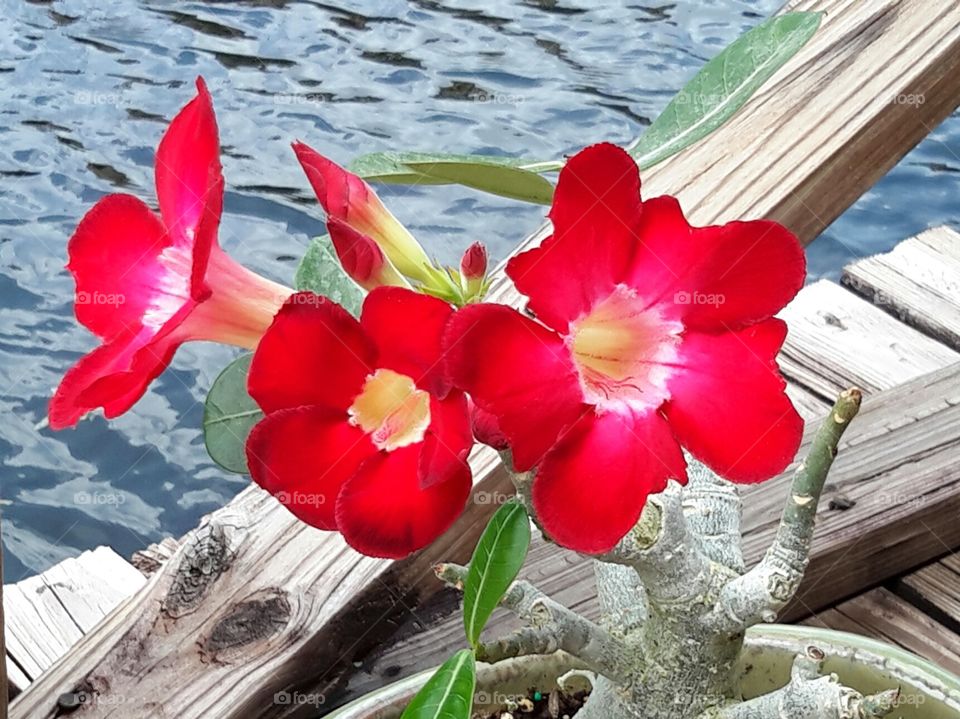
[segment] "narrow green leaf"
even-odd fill
[[[553,184],[539,174],[514,166],[471,159],[455,160],[456,159],[441,160],[409,161],[404,164],[419,173],[430,178],[458,184],[505,197],[530,202],[549,205],[553,195]]]
[[[247,391],[247,377],[252,355],[247,353],[238,357],[225,368],[215,380],[205,401],[203,421],[203,433],[205,445],[209,455],[215,462],[227,471],[242,474],[248,473],[245,449],[246,439],[251,429],[264,416]]]
[[[512,158],[495,156],[439,153],[399,152],[378,152],[357,157],[350,165],[351,170],[365,179],[393,184],[423,185],[458,184],[514,199],[549,205],[553,191],[551,183],[537,174],[559,170],[563,163],[552,161],[543,162],[522,158]]]
[[[706,64],[700,71],[677,95],[637,141],[628,149],[642,169],[651,167],[711,133],[727,120],[781,67],[814,35],[821,21],[822,12],[790,12],[770,19],[744,34]]]
[[[354,173],[365,179],[394,184],[446,184],[444,181],[430,178],[419,173],[404,165],[402,159],[403,155],[412,153],[376,152],[363,155],[354,159],[347,167]]]
[[[329,298],[342,306],[355,316],[359,315],[364,296],[363,290],[344,272],[328,234],[312,239],[297,269],[295,276],[295,285],[298,290],[310,291]]]
[[[523,505],[514,499],[499,508],[486,527],[473,554],[463,588],[464,595],[463,610],[465,631],[469,642],[475,646],[488,619],[519,572],[526,557],[530,540],[530,529],[528,515]]]
[[[476,668],[473,653],[469,650],[461,650],[449,659],[440,667],[415,696],[402,714],[400,719],[470,719],[476,682]]]

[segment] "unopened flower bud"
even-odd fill
[[[335,251],[345,271],[355,282],[368,291],[380,286],[388,285],[397,286],[409,286],[373,239],[356,230],[346,223],[330,216],[327,225]]]
[[[467,249],[461,258],[460,269],[468,299],[477,298],[482,294],[488,266],[488,257],[486,248],[482,243],[476,242]]]

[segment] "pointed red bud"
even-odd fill
[[[476,242],[469,247],[465,252],[462,257],[460,265],[461,273],[466,280],[472,280],[481,279],[485,276],[487,271],[488,257],[486,248],[482,243]]]
[[[405,275],[422,283],[429,284],[437,274],[424,250],[410,233],[387,209],[370,186],[360,177],[318,153],[302,142],[294,142],[293,149],[318,199],[329,219],[339,220],[375,242],[394,267]]]
[[[346,273],[362,287],[368,291],[382,285],[407,286],[407,284],[374,240],[351,227],[345,222],[332,216],[328,218],[327,227],[339,259]]]

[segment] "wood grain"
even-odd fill
[[[891,252],[862,259],[845,268],[841,281],[845,286],[866,297],[875,305],[951,347],[960,350],[960,241],[960,234],[947,227],[937,227],[900,243]]]
[[[275,703],[276,692],[295,690],[324,699],[361,658],[395,632],[413,612],[421,625],[431,622],[426,601],[440,590],[429,578],[430,564],[439,559],[464,560],[490,514],[492,499],[510,491],[509,484],[490,452],[478,452],[472,460],[479,481],[467,513],[440,542],[411,560],[393,563],[362,558],[349,551],[338,537],[300,526],[272,500],[253,488],[207,519],[136,596],[112,614],[15,701],[11,716],[32,719],[53,716],[58,695],[72,691],[92,693],[99,701],[85,710],[85,717],[113,715],[243,718],[316,714],[314,706]],[[960,6],[945,2],[933,11],[926,0],[819,0],[794,3],[794,7],[827,12],[821,31],[724,128],[645,175],[646,195],[675,194],[696,223],[766,216],[783,221],[808,243],[955,107],[960,95]],[[237,623],[237,617],[260,608],[271,631],[266,635],[239,634],[230,650],[210,641]],[[494,298],[519,306],[520,302],[499,274]],[[893,100],[903,94],[924,94],[923,105],[908,105]],[[125,700],[121,710],[109,701]]]
[[[832,401],[840,391],[852,385],[869,392],[887,389],[960,360],[960,354],[914,329],[897,321],[885,312],[830,281],[822,280],[806,287],[780,315],[789,324],[789,338],[779,359],[784,374],[796,383],[822,399]],[[954,306],[960,311],[960,295],[956,295]]]
[[[803,623],[836,630],[849,632],[878,639],[895,644],[933,662],[947,671],[960,674],[960,636],[919,609],[885,588],[877,588],[808,619]]]
[[[110,548],[100,547],[95,550],[82,553],[79,557],[68,559],[40,574],[4,587],[3,597],[6,620],[6,660],[15,687],[20,690],[46,670],[122,601],[145,584],[143,576]]]
[[[894,590],[917,605],[955,631],[960,631],[960,558],[956,554],[952,554],[915,572],[908,574],[896,582]]]

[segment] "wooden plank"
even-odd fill
[[[869,392],[885,389],[959,361],[960,354],[896,320],[886,313],[832,282],[822,280],[804,288],[780,315],[790,326],[788,341],[779,359],[784,374],[817,396],[832,401],[840,391],[852,385]],[[960,294],[955,305],[960,310]]]
[[[895,591],[926,611],[938,620],[955,631],[960,631],[960,556],[951,555],[941,560],[903,577],[895,585]]]
[[[893,643],[931,661],[950,672],[960,673],[960,636],[887,589],[878,588],[856,597],[805,621],[806,624],[855,633]]]
[[[170,537],[166,537],[158,543],[151,544],[145,549],[135,552],[131,558],[131,564],[144,575],[149,576],[155,572],[168,560],[173,556],[180,544],[178,540]]]
[[[144,585],[144,576],[108,547],[100,547],[64,561],[41,574],[4,587],[3,596],[6,622],[7,658],[6,664],[11,677],[16,676],[16,686],[20,690],[46,670],[122,601]]]
[[[947,227],[937,227],[898,244],[891,252],[862,259],[846,267],[840,282],[903,321],[955,349],[960,349],[960,248],[960,234]]]
[[[472,459],[478,483],[473,504],[446,537],[415,558],[394,564],[361,558],[348,551],[336,535],[325,535],[299,526],[270,499],[251,489],[209,519],[134,598],[78,643],[72,652],[21,695],[12,707],[12,717],[50,717],[55,699],[66,688],[83,686],[125,697],[133,714],[135,699],[164,696],[164,712],[175,717],[277,717],[287,710],[272,703],[274,692],[289,688],[323,694],[371,648],[396,631],[402,619],[440,589],[427,579],[434,560],[465,558],[492,509],[475,501],[481,495],[509,492],[509,483],[490,452],[480,452]],[[804,0],[792,6],[826,11],[819,34],[756,95],[725,128],[645,175],[646,194],[676,193],[694,222],[705,224],[721,219],[768,216],[785,222],[807,243],[955,107],[960,93],[960,8],[949,4],[932,12],[924,0]],[[268,633],[224,649],[212,639],[234,624],[237,613],[269,607]],[[171,597],[182,595],[183,579],[200,563],[215,568],[189,612],[169,611]],[[521,304],[500,274],[491,298]],[[903,94],[925,95],[920,107],[890,101]]]
[[[866,398],[860,415],[847,432],[820,507],[810,565],[796,601],[785,614],[787,620],[802,617],[943,554],[946,549],[960,546],[960,525],[954,520],[960,510],[960,363]],[[364,671],[353,678],[343,700],[351,699],[377,686],[401,670],[403,674],[430,667],[463,641],[459,616],[453,616],[423,632],[409,629],[404,639],[372,659]],[[589,563],[536,541],[523,575],[546,586],[557,598],[596,618],[597,612]],[[771,542],[787,494],[791,470],[771,481],[744,489],[744,550],[748,563],[757,562]],[[516,626],[510,617],[498,613],[488,629],[492,637]],[[809,424],[801,457],[817,424]]]

